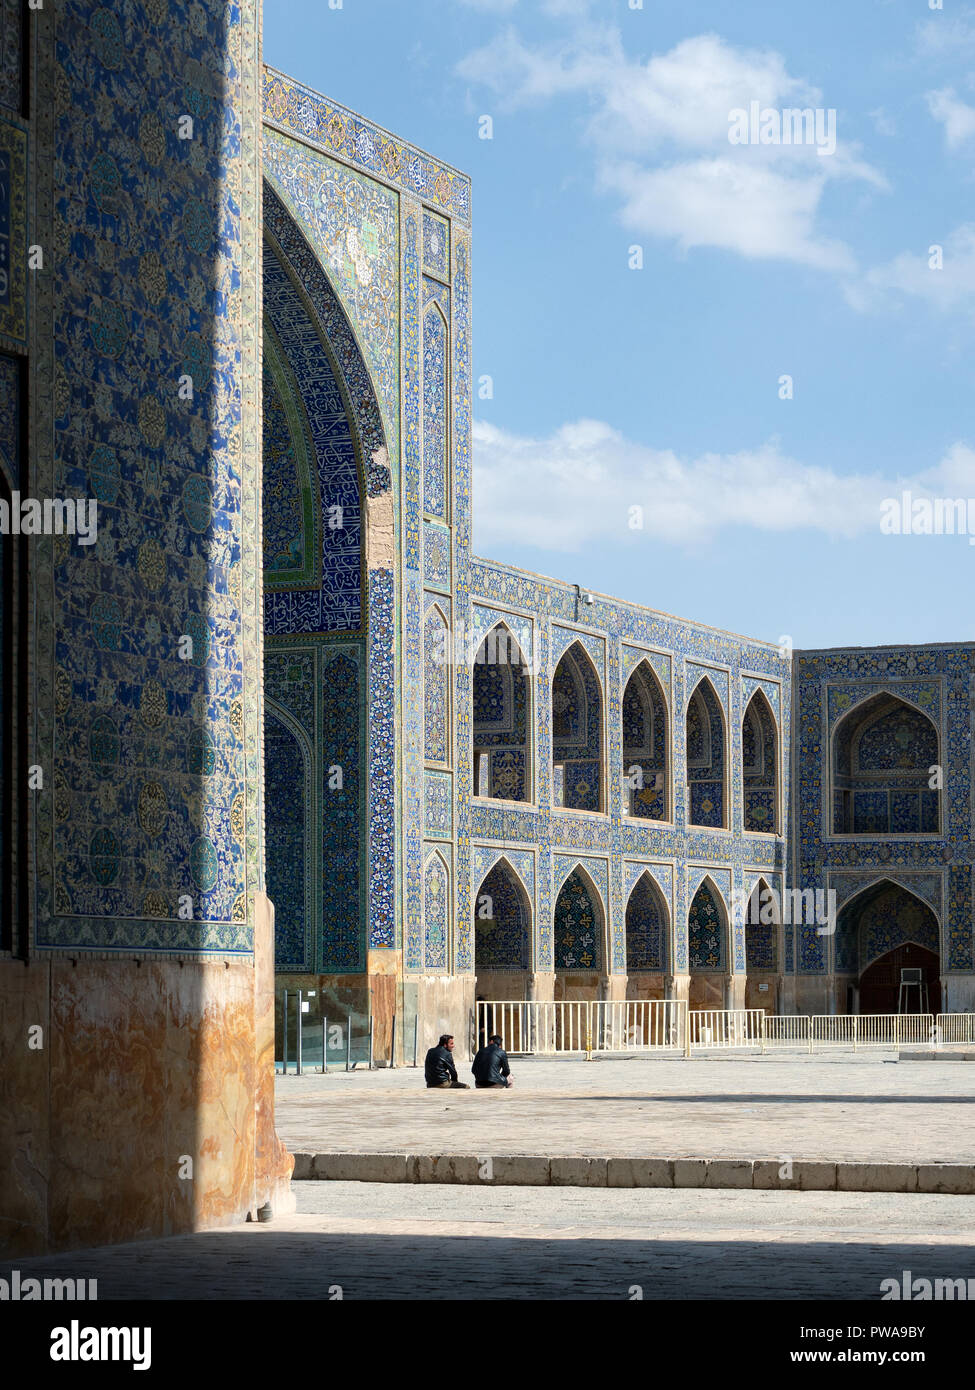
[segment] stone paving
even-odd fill
[[[23,1276],[97,1278],[99,1300],[124,1299],[496,1299],[627,1300],[638,1287],[644,1299],[836,1300],[880,1298],[880,1281],[889,1277],[975,1278],[975,1198],[876,1194],[528,1188],[425,1188],[363,1183],[297,1183],[298,1212],[265,1225],[249,1225],[195,1235],[13,1262]]]
[[[511,1059],[515,1085],[508,1091],[426,1091],[421,1070],[406,1069],[277,1077],[276,1122],[279,1134],[292,1152],[513,1155],[522,1154],[693,1157],[904,1163],[975,1163],[974,1069],[939,1061],[898,1061],[894,1052],[722,1058],[545,1059]],[[469,1079],[469,1064],[459,1063],[460,1079]]]

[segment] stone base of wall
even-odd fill
[[[724,1009],[728,1006],[726,1001],[727,993],[727,976],[722,973],[705,973],[694,972],[689,976],[688,1000],[691,1010],[708,1009]]]
[[[975,1012],[975,974],[955,975],[950,974],[941,976],[942,992],[942,1011],[946,1013],[959,1012]]]
[[[458,1060],[470,1060],[470,1029],[475,1000],[475,976],[419,976],[412,979],[417,988],[418,1048],[418,1062],[421,1067],[426,1050],[435,1045],[440,1034],[446,1032],[453,1033],[455,1038],[455,1055]]]
[[[770,1014],[777,1014],[781,992],[781,977],[773,972],[756,972],[749,974],[746,978],[744,998],[744,1007],[748,1009],[761,1009]],[[766,988],[762,989],[763,984]]]
[[[529,998],[529,988],[532,977],[528,971],[516,970],[481,970],[476,977],[476,996],[488,1000],[504,1001],[509,1000],[524,1000]]]
[[[793,979],[795,1006],[793,1012],[803,1014],[827,1014],[831,1012],[830,1002],[835,999],[835,990],[829,976],[800,976]]]
[[[294,1210],[289,1184],[293,1160],[275,1135],[273,1115],[273,1014],[269,979],[249,962],[79,959],[0,961],[0,1054],[4,1059],[4,1081],[0,1094],[0,1251],[23,1255],[154,1238],[243,1221],[268,1200],[276,1213]],[[268,935],[273,914],[265,899],[257,936]]]
[[[627,978],[626,998],[630,1000],[662,1000],[666,997],[666,979],[664,975],[648,972],[630,973]]]

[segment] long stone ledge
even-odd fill
[[[821,1160],[737,1159],[695,1157],[593,1157],[582,1155],[508,1155],[365,1153],[296,1153],[292,1181],[317,1180],[406,1183],[439,1183],[504,1186],[513,1185],[633,1188],[645,1187],[912,1193],[921,1192],[960,1195],[975,1195],[975,1164],[915,1164],[872,1162],[825,1162]]]

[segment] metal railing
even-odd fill
[[[812,1017],[804,1015],[766,1015],[763,1025],[763,1050],[782,1048],[798,1050],[809,1046],[813,1039]]]
[[[975,1044],[975,1013],[950,1013],[937,1015],[937,1042],[944,1044]]]
[[[593,1049],[601,1051],[680,1050],[686,1045],[687,1002],[675,1000],[629,1000],[625,1001],[595,1001],[592,1005],[592,1022]]]
[[[689,1056],[693,1051],[786,1050],[796,1051],[894,1049],[903,1046],[975,1045],[975,1014],[771,1015],[760,1009],[690,1009],[684,1000],[577,1001],[477,1001],[474,1023],[478,1047],[493,1033],[501,1034],[508,1053],[537,1055],[627,1052],[680,1052]]]

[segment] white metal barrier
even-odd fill
[[[804,1015],[766,1015],[763,1025],[763,1050],[786,1048],[794,1050],[809,1048],[812,1038],[811,1017]]]
[[[728,1050],[762,1045],[762,1021],[765,1015],[763,1010],[708,1010],[690,1010],[689,1017],[689,1044],[691,1048]]]
[[[593,1005],[593,1048],[602,1051],[680,1050],[685,1047],[687,1006],[686,1002],[677,1000],[628,1000],[624,1001],[596,1001]]]
[[[937,1015],[937,1042],[944,1044],[975,1044],[975,1013],[951,1013]]]
[[[685,1001],[667,1000],[477,1001],[475,1019],[475,1044],[481,1047],[492,1034],[501,1034],[506,1050],[514,1054],[579,1054],[644,1051],[692,1054],[693,1050],[788,1049],[795,1050],[896,1048],[902,1046],[975,1045],[975,1014],[769,1015],[760,1009],[722,1010],[689,1010]]]

